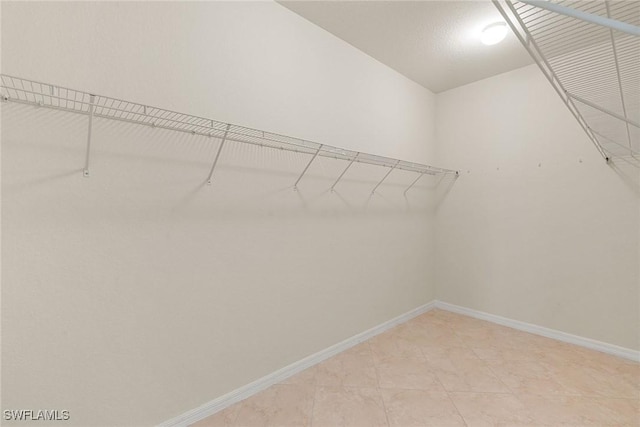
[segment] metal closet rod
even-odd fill
[[[640,36],[640,28],[637,26],[606,17],[585,12],[558,4],[552,3],[548,1],[540,0],[518,0],[522,3],[532,6],[561,14],[585,21],[595,24],[601,25],[612,29],[636,36]]]
[[[424,175],[458,175],[458,171],[348,150],[337,147],[223,122],[114,98],[97,95],[86,92],[4,74],[0,74],[3,101],[9,101],[70,112],[89,116],[86,155],[83,174],[88,177],[93,118],[102,118],[186,133],[216,138],[220,140],[211,168],[206,181],[211,184],[212,177],[226,141],[231,141],[313,155],[294,184],[294,190],[311,164],[318,156],[334,158],[350,162],[332,186],[332,190],[354,162],[391,168],[385,178],[395,169],[418,173],[420,177]]]

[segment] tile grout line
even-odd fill
[[[239,407],[233,419],[232,425],[237,425],[237,421],[240,415],[240,413],[242,409],[243,401],[239,401],[241,402],[238,402]]]
[[[462,414],[455,401],[448,391],[447,393],[447,397],[449,398],[460,417],[463,421],[464,425],[467,427],[469,427],[469,424],[468,424],[466,419]]]
[[[478,358],[483,364],[483,365],[489,369],[489,370],[494,376],[505,388],[505,389],[509,391],[509,394],[511,394],[515,395],[515,391],[505,383],[502,379],[496,372],[491,365],[487,364],[486,361],[482,360],[483,359]]]
[[[492,366],[488,365],[487,364],[488,367],[491,371],[500,381],[505,386],[508,391],[509,389],[510,394],[514,395],[517,399],[516,392],[516,391],[512,389],[509,385],[504,382],[496,372]]]
[[[318,386],[317,381],[314,376],[314,391],[312,404],[310,416],[310,427],[313,427],[314,414],[316,401],[318,392]]]
[[[473,353],[477,356],[496,378],[509,392],[508,394],[511,395],[519,401],[521,401],[518,397],[515,390],[512,389],[498,374],[494,368],[483,359],[481,359],[471,346],[470,348]],[[466,340],[465,339],[461,338],[465,344],[466,344]]]
[[[433,372],[434,376],[442,388],[444,390],[447,397],[453,405],[460,418],[463,422],[466,427],[468,427],[467,421],[466,420],[461,413],[459,409],[450,395],[449,392],[440,379],[437,374],[438,373]],[[429,360],[428,359],[425,355],[423,350],[420,346],[419,350],[427,362]],[[453,330],[455,336],[455,329],[454,331]]]
[[[433,390],[418,388],[395,387],[393,388],[384,387],[380,390],[391,390],[414,391],[420,391],[438,393],[471,393],[482,394],[497,395],[514,394],[510,392],[497,392],[485,391],[481,392],[475,391],[454,391],[456,390],[449,391],[445,389],[443,390]],[[618,398],[621,400],[635,400],[632,398]],[[565,397],[570,397],[569,395]]]
[[[464,346],[471,350],[472,353],[476,356],[478,360],[480,360],[485,367],[487,367],[494,376],[505,388],[510,393],[496,393],[499,394],[508,394],[512,395],[517,398],[516,393],[512,388],[508,386],[490,365],[483,359],[481,359],[472,346],[468,345],[467,341],[462,337],[458,334],[456,332],[455,328],[452,329],[454,333],[462,342]]]
[[[389,420],[387,408],[385,403],[384,398],[381,391],[378,368],[373,351],[368,339],[366,343],[370,353],[371,358],[373,362],[373,366],[376,377],[376,381],[377,385],[376,389],[380,397],[383,406],[383,410],[385,414],[385,418],[387,422],[387,427],[392,427]]]
[[[437,374],[437,373],[434,372],[433,374],[436,380],[440,385],[445,392],[445,393],[447,397],[453,405],[460,418],[463,422],[465,426],[465,427],[469,427],[466,420],[455,403],[453,399],[450,395],[449,392],[440,379]],[[425,355],[423,350],[422,347],[419,347],[420,352],[425,360],[426,361],[428,361],[428,359]],[[454,334],[455,336],[455,330],[453,330]]]
[[[481,361],[485,366],[489,368],[492,373],[500,383],[504,385],[506,390],[509,390],[509,393],[491,392],[477,392],[469,391],[465,393],[499,394],[506,395],[510,395],[516,397],[511,389],[506,385],[486,362],[478,357],[477,353],[473,349],[467,342],[464,338],[457,333],[455,327],[451,327],[453,334],[462,344],[466,348],[470,350],[476,356],[477,360]],[[440,383],[445,391],[447,396],[453,405],[466,427],[470,426],[462,414],[455,401],[451,395],[452,392],[447,389],[437,375],[435,374],[436,378]],[[423,354],[424,357],[424,352],[420,349]]]
[[[483,363],[498,380],[510,393],[503,393],[513,397],[519,402],[520,402],[525,409],[529,414],[526,416],[530,416],[532,409],[526,404],[521,400],[518,393],[504,381],[502,379],[498,374],[494,368],[494,367],[489,364],[484,360],[479,358]],[[473,348],[471,350],[477,355]],[[503,359],[502,362],[506,362]],[[500,359],[494,359],[497,360],[502,360]]]

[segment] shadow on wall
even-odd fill
[[[640,160],[634,158],[628,159],[624,158],[621,158],[610,161],[610,168],[617,174],[627,187],[631,189],[638,198],[640,198]]]
[[[155,215],[163,211],[172,217],[186,215],[191,218],[273,216],[277,213],[278,217],[368,215],[432,212],[437,205],[436,194],[443,198],[456,180],[449,177],[424,175],[414,186],[415,173],[395,169],[376,191],[372,191],[389,170],[385,167],[355,163],[331,191],[332,186],[347,164],[344,160],[320,157],[313,162],[300,181],[296,191],[293,186],[310,159],[310,155],[230,141],[224,147],[213,174],[211,186],[205,183],[219,145],[219,139],[187,134],[97,118],[94,122],[90,154],[90,178],[82,178],[87,142],[87,118],[81,115],[5,102],[2,108],[3,179],[3,193],[23,198],[20,193],[66,194],[71,191],[76,199],[95,200],[97,194],[102,194],[103,202],[126,209],[137,209],[137,214],[144,215],[145,206]]]
[[[437,178],[438,180],[435,185],[435,198],[434,202],[435,204],[435,209],[437,209],[447,196],[453,187],[455,183],[459,177],[458,175],[444,175]]]

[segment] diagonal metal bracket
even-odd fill
[[[584,119],[575,104],[549,64],[546,58],[535,41],[532,37],[511,1],[503,2],[513,16],[513,18],[508,14],[500,0],[491,0],[494,5],[512,30],[516,36],[535,61],[539,68],[563,101],[569,110],[576,119],[600,154],[607,161],[609,161],[609,157],[604,151],[597,139],[589,130]],[[457,177],[459,172],[456,172]]]
[[[90,94],[89,112],[88,110],[89,116],[88,127],[87,144],[86,149],[85,164],[83,170],[83,177],[89,177],[89,172],[90,150],[92,134],[92,125],[94,113],[94,106],[95,96]]]
[[[609,33],[610,37],[616,70],[618,86],[621,100],[621,104],[623,112],[625,119],[628,119],[628,116],[626,106],[625,97],[620,69],[620,65],[618,57],[618,53],[616,41],[613,30],[609,28]],[[627,137],[630,153],[632,153],[632,141],[631,132],[629,126],[629,122],[625,123],[627,135]],[[609,0],[605,0],[605,5],[608,18],[611,18],[611,13],[610,9]]]
[[[424,176],[426,172],[421,172],[418,177],[405,189],[404,194],[406,194],[420,179]]]
[[[212,181],[211,181],[213,173],[221,153],[223,147],[226,141],[231,124],[227,124],[223,137],[217,151],[211,168],[207,179],[207,185],[211,185]]]
[[[640,155],[640,152],[613,140],[613,139],[603,135],[600,133],[592,129],[590,129],[594,134],[604,139],[609,143],[611,143],[616,145],[628,151],[630,151],[631,155]]]
[[[320,152],[323,147],[322,143],[317,149],[313,156],[308,163],[294,184],[293,188],[296,192],[297,190],[297,186],[299,182],[302,178],[310,166],[316,158]]]
[[[374,194],[377,189],[386,179],[396,167],[399,164],[400,160],[397,160],[393,166],[390,169],[384,176],[377,184],[373,189],[371,193],[372,194]]]
[[[358,151],[354,157],[353,157],[349,163],[336,180],[331,187],[331,191],[333,192],[336,185],[341,179],[352,165],[356,160],[358,157],[360,153]]]
[[[631,125],[635,127],[640,128],[640,124],[632,120],[625,118],[625,117],[607,109],[599,105],[580,97],[569,92],[566,92],[567,96],[570,98],[588,106],[598,110],[613,117],[618,119]]]

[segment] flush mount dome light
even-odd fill
[[[498,22],[490,25],[484,28],[481,35],[481,42],[486,45],[493,45],[498,43],[503,40],[506,36],[507,32],[507,26],[505,22]]]

